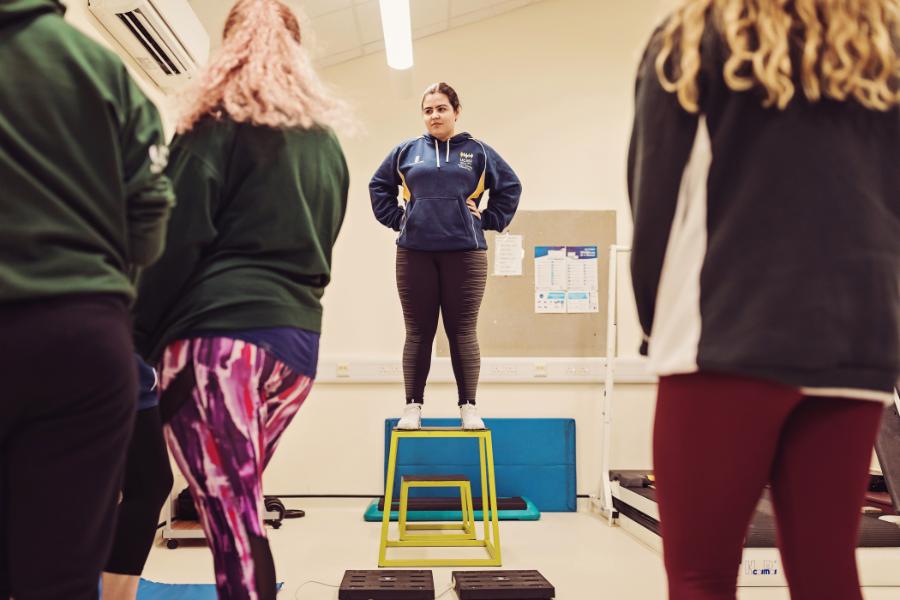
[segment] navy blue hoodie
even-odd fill
[[[379,223],[400,232],[397,245],[411,250],[448,251],[487,249],[483,230],[503,231],[513,219],[521,193],[521,184],[512,169],[493,149],[465,132],[442,142],[427,134],[400,144],[389,154],[371,179],[369,187],[373,210]],[[490,190],[488,208],[482,212],[480,221],[466,208],[466,199],[472,199],[478,205],[486,190]],[[403,206],[398,203],[398,188],[402,188]]]

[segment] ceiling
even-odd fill
[[[301,10],[309,18],[314,34],[313,55],[318,66],[328,66],[380,51],[384,49],[380,13],[378,0],[283,0],[288,4]],[[536,0],[410,0],[413,38],[417,39],[443,31],[475,22],[540,1]],[[219,46],[221,33],[227,14],[234,2],[219,0],[188,0],[209,32],[213,48]]]

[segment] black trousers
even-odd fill
[[[475,403],[481,362],[477,333],[477,320],[485,289],[487,273],[487,254],[482,250],[446,252],[418,251],[398,248],[396,264],[396,276],[406,327],[403,363],[407,402],[424,403],[424,391],[431,364],[432,346],[440,313],[449,342],[453,369],[458,388],[459,404]]]
[[[74,296],[39,302],[0,304],[0,514],[0,599],[12,596],[17,600],[97,599],[98,579],[109,552],[126,450],[132,431],[137,389],[129,313],[124,299],[108,296]]]
[[[121,500],[119,507],[112,549],[104,571],[127,575],[141,575],[155,537],[161,510],[173,485],[173,478],[166,444],[163,436],[159,408],[154,407],[137,411],[132,438],[128,449]]]

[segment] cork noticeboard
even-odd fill
[[[478,338],[483,357],[597,357],[606,355],[607,292],[609,265],[609,246],[616,243],[616,211],[522,211],[518,212],[507,232],[523,236],[524,257],[521,276],[494,276],[494,244],[495,232],[488,232],[488,281],[478,323]],[[534,246],[598,246],[598,313],[540,314],[535,312]],[[449,356],[449,343],[441,325],[436,342],[437,356]]]

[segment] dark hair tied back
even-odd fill
[[[422,106],[424,106],[424,99],[430,94],[438,93],[446,95],[449,100],[454,112],[458,112],[461,106],[457,93],[450,85],[444,82],[437,82],[428,86],[423,93],[422,100]]]

